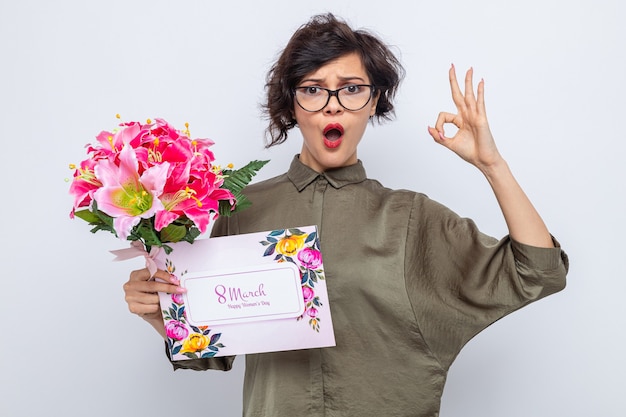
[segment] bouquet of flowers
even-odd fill
[[[90,232],[109,231],[121,239],[133,241],[136,245],[141,244],[147,253],[154,247],[162,248],[168,254],[173,249],[165,243],[183,241],[191,242],[206,230],[210,222],[220,215],[228,216],[251,205],[242,193],[243,189],[268,161],[252,161],[242,168],[234,170],[231,164],[225,169],[213,164],[215,158],[209,147],[215,143],[208,139],[191,139],[188,123],[181,132],[162,119],[142,123],[134,121],[120,123],[117,129],[101,132],[96,138],[98,143],[86,145],[88,156],[78,167],[71,165],[75,172],[69,190],[75,201],[69,217],[81,218],[93,226]]]

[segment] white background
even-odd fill
[[[623,302],[626,289],[624,227],[626,78],[626,3],[617,0],[435,1],[207,1],[58,1],[0,0],[0,77],[2,261],[0,360],[0,416],[64,415],[69,416],[170,416],[176,413],[235,416],[241,412],[242,357],[232,373],[172,371],[157,333],[126,309],[122,288],[130,270],[143,266],[139,260],[113,264],[108,250],[127,246],[108,233],[90,234],[86,223],[68,218],[72,201],[68,193],[69,164],[85,159],[84,147],[100,130],[114,128],[116,112],[128,120],[162,117],[180,127],[188,120],[193,135],[215,139],[214,150],[222,162],[240,165],[252,159],[272,159],[258,180],[284,172],[301,141],[295,131],[286,144],[267,152],[263,148],[264,121],[259,114],[266,70],[294,30],[314,13],[332,11],[355,26],[371,28],[398,48],[408,73],[397,101],[397,121],[369,129],[359,151],[369,175],[390,187],[418,190],[475,220],[484,232],[501,237],[507,230],[485,179],[472,167],[432,141],[425,130],[441,110],[453,110],[446,73],[452,61],[460,71],[473,65],[477,78],[484,77],[489,118],[497,142],[519,180],[572,260],[567,289],[503,319],[470,342],[452,367],[443,400],[441,417],[587,416],[617,417],[626,415],[624,395],[626,309]]]

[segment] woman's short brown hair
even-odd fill
[[[354,30],[345,22],[328,13],[314,16],[296,31],[268,73],[266,81],[267,101],[264,106],[264,110],[269,119],[267,148],[282,143],[287,139],[288,131],[297,124],[293,116],[294,104],[294,89],[305,76],[315,71],[327,63],[347,54],[355,52],[360,55],[367,73],[379,96],[375,116],[380,123],[384,119],[390,119],[394,112],[393,99],[404,74],[404,70],[398,59],[378,37],[364,29]]]

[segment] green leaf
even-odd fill
[[[196,227],[195,226],[188,229],[186,234],[183,238],[182,240],[191,243],[201,234],[200,230]]]
[[[237,170],[225,170],[221,173],[226,176],[222,187],[228,189],[234,193],[242,191],[261,168],[269,162],[268,160],[262,161],[255,160],[250,162],[245,166]]]
[[[101,230],[110,232],[116,235],[116,233],[114,229],[113,228],[103,224],[99,224],[90,230],[92,233],[96,233],[96,232]]]
[[[161,242],[177,242],[183,239],[187,233],[187,229],[184,225],[179,225],[172,223],[167,226],[160,231]]]
[[[154,229],[151,219],[142,219],[138,225],[134,227],[131,232],[131,236],[129,236],[129,240],[137,240],[132,237],[139,238],[147,247],[156,246],[162,246],[162,242]]]
[[[87,222],[91,224],[95,224],[99,222],[99,217],[94,213],[87,209],[86,209],[75,212],[75,216],[82,219]]]
[[[99,210],[96,210],[95,213],[97,216],[106,226],[110,227],[110,229],[114,231],[113,226],[114,219],[110,216]],[[95,208],[95,203],[94,206]]]
[[[225,170],[221,172],[225,177],[222,188],[230,190],[235,198],[236,202],[234,210],[229,201],[221,200],[219,202],[218,214],[224,216],[229,216],[234,213],[248,208],[252,204],[245,196],[242,192],[259,170],[270,161],[267,160],[263,161],[256,160],[250,162],[245,166],[237,170]]]

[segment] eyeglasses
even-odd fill
[[[350,111],[357,111],[365,107],[371,99],[375,89],[373,85],[359,84],[353,84],[334,90],[316,86],[304,86],[295,88],[295,99],[299,106],[306,111],[311,112],[316,112],[321,110],[328,105],[331,97],[335,96],[342,107]]]

